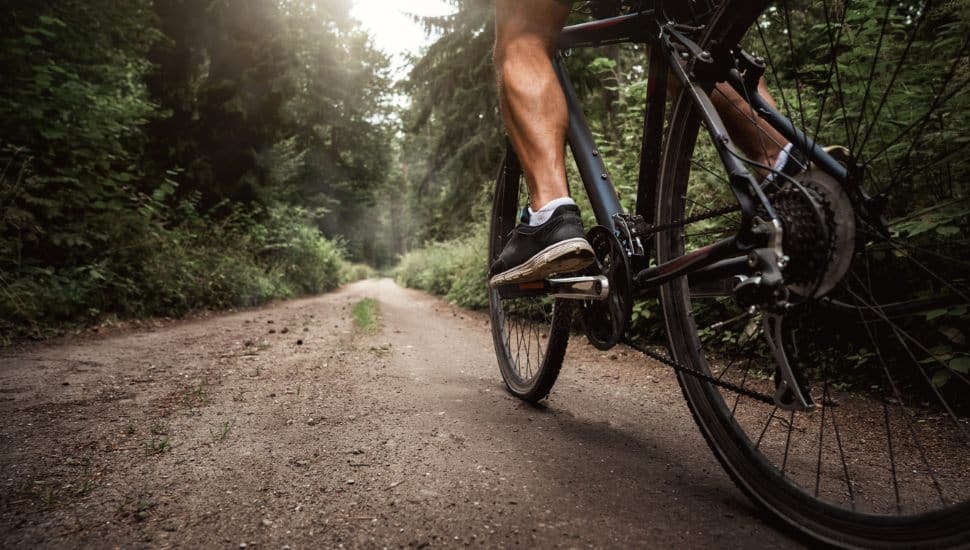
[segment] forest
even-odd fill
[[[404,284],[440,294],[463,306],[486,307],[484,247],[492,181],[505,144],[492,68],[493,3],[486,0],[452,0],[455,14],[421,21],[435,37],[400,83],[392,79],[389,59],[350,15],[350,0],[217,0],[209,3],[174,0],[2,0],[0,110],[0,341],[48,335],[114,318],[178,317],[197,310],[253,306],[270,300],[322,292],[379,270],[393,273]],[[571,54],[568,64],[628,209],[634,200],[645,87],[644,49],[612,46]],[[957,74],[941,85],[965,90],[967,65],[932,53],[941,44],[955,45],[965,60],[968,17],[965,0],[936,3],[926,29],[910,47],[921,56],[922,85],[932,89],[953,65]],[[966,93],[950,94],[945,128],[931,138],[951,145],[949,170],[966,175],[966,133],[951,133],[968,122]],[[640,305],[634,315],[643,333],[655,333],[653,305]],[[872,0],[859,3],[857,18],[879,21],[886,5]],[[922,101],[917,92],[899,101]],[[894,112],[907,112],[907,105],[893,105]],[[956,194],[965,198],[962,179]]]
[[[179,316],[196,309],[250,306],[270,299],[322,292],[369,271],[363,264],[381,265],[390,262],[389,217],[372,215],[394,171],[388,59],[349,16],[349,2],[227,0],[203,3],[175,0],[3,1],[0,100],[0,313],[1,337],[41,336],[60,327],[81,326],[107,317]]]

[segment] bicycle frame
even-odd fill
[[[560,50],[624,43],[647,44],[650,48],[647,97],[637,191],[636,215],[652,226],[654,220],[654,197],[659,177],[669,74],[673,76],[688,95],[704,125],[709,131],[728,174],[728,182],[738,202],[742,219],[741,228],[736,235],[691,252],[670,262],[647,268],[645,257],[634,266],[637,291],[642,293],[678,277],[689,275],[692,285],[723,280],[735,275],[743,276],[752,271],[753,253],[760,248],[772,248],[780,261],[784,261],[781,246],[781,225],[771,203],[756,179],[746,167],[709,97],[717,81],[727,81],[748,99],[759,116],[799,148],[808,152],[809,159],[843,185],[860,208],[873,207],[874,200],[864,194],[852,174],[758,94],[758,79],[742,79],[736,67],[740,53],[730,52],[719,59],[700,48],[681,33],[677,24],[662,22],[654,9],[566,27],[561,35]],[[621,207],[613,181],[597,148],[576,93],[568,76],[561,56],[553,62],[567,101],[569,116],[568,141],[598,223],[620,238],[624,233],[619,226],[626,214]],[[686,64],[678,47],[689,54]],[[757,219],[756,211],[768,219]]]

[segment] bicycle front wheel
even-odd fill
[[[766,397],[773,395],[778,377],[776,346],[800,373],[817,406],[812,412],[789,411],[686,373],[679,375],[682,389],[700,428],[723,466],[743,491],[790,526],[827,543],[850,547],[930,548],[970,545],[970,305],[970,227],[968,126],[967,3],[899,2],[781,1],[763,9],[757,2],[725,1],[706,32],[705,43],[738,44],[766,59],[767,81],[783,113],[821,145],[844,145],[846,166],[864,169],[867,191],[885,197],[889,238],[843,207],[845,197],[830,188],[815,187],[831,234],[850,235],[840,251],[852,261],[822,297],[805,291],[806,283],[787,285],[794,296],[805,295],[786,315],[770,317],[740,308],[731,295],[692,285],[686,277],[663,286],[661,296],[673,358],[684,366]],[[716,214],[734,201],[726,187],[727,176],[686,94],[674,100],[656,203],[658,224],[691,223],[657,235],[657,261],[666,262],[736,231],[740,216]],[[779,206],[785,227],[785,251],[805,271],[834,260],[828,249],[837,237],[806,241],[805,235],[819,236]],[[825,178],[808,165],[800,180],[812,186]],[[755,125],[756,114],[744,112],[762,143],[772,138]],[[811,279],[812,274],[786,272],[786,277]],[[766,188],[770,196],[779,196],[781,189]]]
[[[489,296],[491,328],[496,355],[504,382],[510,393],[527,402],[537,402],[547,397],[559,374],[568,341],[572,310],[566,302],[545,296],[510,298],[503,297],[497,289],[490,289]],[[495,262],[516,224],[521,205],[528,203],[521,166],[512,148],[508,145],[507,152],[500,168],[496,183],[489,237],[489,262]]]

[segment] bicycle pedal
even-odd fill
[[[557,277],[542,280],[514,283],[497,287],[498,294],[504,299],[508,299],[547,296],[564,299],[604,301],[609,297],[610,287],[608,278],[602,275],[592,276]]]

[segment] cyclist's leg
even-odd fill
[[[565,171],[565,144],[568,125],[568,112],[565,98],[552,64],[556,43],[570,10],[569,3],[556,0],[497,0],[496,5],[496,41],[494,53],[503,115],[508,133],[520,160],[529,190],[532,213],[529,223],[516,227],[489,271],[490,284],[494,286],[539,279],[552,274],[579,271],[594,261],[593,250],[587,241],[577,206],[569,197]]]
[[[553,68],[552,59],[558,37],[570,12],[569,3],[558,0],[496,0],[496,38],[494,54],[502,112],[508,134],[518,155],[526,177],[532,208],[537,211],[551,201],[568,195],[565,170],[565,138],[568,125],[568,113],[565,98]]]
[[[711,99],[732,139],[744,155],[756,162],[770,167],[781,168],[776,164],[789,141],[765,121],[760,118],[752,106],[732,87],[726,83],[719,83],[711,94]],[[759,85],[759,94],[774,106],[774,101],[763,80]],[[758,170],[759,174],[766,176],[765,170]]]
[[[522,164],[530,194],[532,210],[537,210],[551,201],[568,195],[564,162],[564,144],[568,121],[568,113],[564,96],[552,67],[552,58],[559,34],[569,14],[571,2],[567,0],[497,0],[496,5],[496,41],[494,54],[503,116],[508,133]],[[721,83],[713,90],[712,100],[734,142],[748,158],[767,166],[774,167],[788,142],[780,133],[758,117],[753,108],[729,84]],[[763,81],[759,91],[768,101],[774,102]]]

